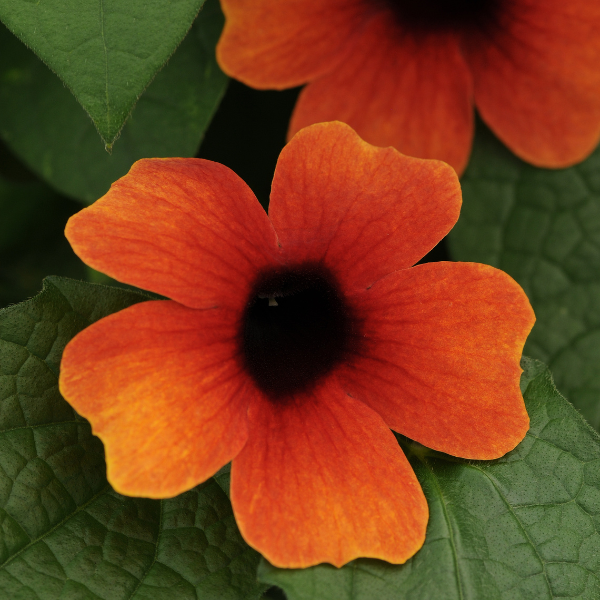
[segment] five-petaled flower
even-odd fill
[[[474,104],[485,122],[518,156],[538,166],[563,167],[581,161],[594,149],[600,137],[600,2],[591,0],[221,0],[227,22],[216,53],[225,72],[253,87],[282,89],[310,82],[300,95],[290,126],[290,135],[313,122],[336,120],[347,122],[365,141],[380,146],[392,145],[407,155],[444,160],[461,173],[467,163],[473,138]]]
[[[519,389],[521,350],[535,318],[524,292],[508,275],[491,267],[472,263],[429,263],[410,268],[448,232],[458,217],[462,195],[455,172],[445,163],[406,157],[394,150],[371,147],[343,123],[314,124],[296,135],[281,153],[274,176],[268,217],[246,184],[224,165],[198,159],[152,159],[139,161],[103,198],[70,219],[66,233],[74,249],[88,264],[120,280],[173,298],[140,303],[101,320],[76,336],[64,350],[59,386],[66,399],[86,418],[105,445],[109,481],[123,494],[160,498],[173,496],[201,483],[231,460],[231,499],[236,519],[244,538],[276,566],[302,567],[328,561],[338,566],[360,555],[399,563],[406,561],[423,544],[429,511],[421,488],[390,428],[429,447],[461,457],[491,460],[514,448],[525,435],[529,421]]]

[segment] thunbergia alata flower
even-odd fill
[[[66,347],[61,364],[60,390],[105,444],[109,482],[122,494],[160,498],[171,497],[204,481],[231,460],[231,502],[242,536],[274,565],[302,568],[326,561],[338,566],[362,555],[402,564],[422,546],[429,512],[421,488],[390,428],[431,448],[461,457],[493,460],[519,444],[530,423],[519,388],[521,351],[535,318],[523,290],[506,273],[482,264],[443,262],[412,266],[450,230],[458,217],[462,195],[455,171],[442,162],[412,158],[364,143],[347,124],[325,123],[304,129],[282,150],[274,176],[268,216],[244,182],[225,166],[201,159],[141,159],[104,197],[71,218],[65,231],[75,251],[87,264],[122,281],[172,298],[140,303],[101,320],[77,335]]]
[[[290,135],[313,122],[339,120],[350,124],[367,142],[380,146],[392,145],[407,155],[445,160],[461,173],[469,159],[474,127],[474,104],[485,121],[507,146],[526,161],[542,167],[564,167],[583,160],[598,144],[600,131],[600,2],[593,0],[221,0],[227,21],[216,54],[224,71],[252,87],[281,89],[309,83],[301,93],[290,124]]]

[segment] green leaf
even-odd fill
[[[514,156],[484,127],[479,127],[471,161],[462,181],[464,203],[460,219],[449,238],[451,256],[456,260],[482,262],[501,268],[515,278],[525,290],[536,313],[537,322],[527,342],[525,353],[548,364],[558,387],[596,428],[600,426],[600,148],[579,165],[563,170],[545,170],[528,165]]]
[[[224,93],[228,80],[215,63],[214,49],[222,27],[223,19],[217,0],[209,0],[180,47],[140,99],[111,154],[106,153],[89,118],[61,82],[39,59],[4,28],[0,29],[0,134],[13,151],[37,174],[63,193],[89,203],[101,197],[115,180],[127,173],[134,161],[144,157],[193,156],[197,150],[203,135]]]
[[[114,142],[139,97],[182,40],[205,0],[175,0],[168,2],[161,0],[43,0],[36,2],[21,0],[0,0],[0,20],[59,76],[90,116],[104,141],[109,147]]]
[[[530,600],[565,599],[594,600],[600,596],[600,437],[557,391],[547,368],[536,360],[523,359],[522,387],[532,427],[523,442],[503,458],[492,461],[466,461],[430,451],[413,443],[403,443],[428,500],[430,512],[426,541],[422,549],[404,565],[396,566],[377,560],[359,559],[340,569],[325,565],[303,570],[279,570],[263,561],[259,569],[259,580],[282,587],[290,600]]]
[[[218,482],[213,479],[175,498],[160,501],[120,496],[106,482],[103,446],[92,434],[89,424],[75,413],[58,393],[57,378],[63,347],[80,330],[100,318],[138,302],[150,299],[145,294],[53,277],[45,280],[43,291],[33,299],[0,312],[0,597],[18,600],[99,600],[161,600],[209,598],[235,600],[259,598],[265,587],[255,581],[259,556],[244,543],[237,529],[229,500]]]

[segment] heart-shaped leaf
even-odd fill
[[[557,391],[547,368],[537,360],[523,359],[522,387],[531,422],[530,432],[518,447],[501,459],[490,461],[467,461],[433,452],[406,440],[402,441],[428,500],[430,512],[426,541],[422,549],[404,565],[395,566],[381,561],[359,559],[340,569],[325,565],[303,570],[276,569],[263,560],[259,569],[261,581],[282,587],[289,600],[553,600],[561,598],[592,600],[600,596],[600,437]]]
[[[538,169],[514,157],[485,127],[479,126],[472,158],[462,181],[464,204],[458,224],[450,234],[449,243],[452,258],[456,260],[482,262],[498,267],[512,275],[524,288],[536,312],[537,322],[527,342],[525,353],[548,364],[558,387],[597,429],[600,425],[600,147],[582,164],[563,170]]]
[[[173,53],[190,27],[205,0],[176,0],[168,2],[161,0],[43,0],[36,2],[17,0],[0,0],[0,20],[29,47],[56,73],[91,117],[99,133],[109,147],[113,144],[137,100],[159,70]]]
[[[127,173],[134,161],[144,157],[193,156],[197,150],[203,135],[225,91],[228,79],[217,66],[213,52],[224,21],[217,0],[208,0],[182,44],[143,94],[110,154],[106,152],[89,118],[59,79],[29,50],[8,31],[0,26],[0,134],[13,151],[37,174],[61,192],[89,203],[101,197],[115,180]]]
[[[56,381],[63,348],[76,333],[99,318],[151,297],[135,292],[53,277],[46,279],[43,291],[30,301],[0,311],[0,597],[8,599],[65,600],[161,600],[209,598],[228,600],[257,599],[266,587],[256,582],[256,566],[260,556],[248,547],[239,534],[224,487],[227,483],[216,477],[175,498],[160,501],[125,497],[114,492],[106,480],[102,443],[91,434],[90,426],[61,398]]]

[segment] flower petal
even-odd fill
[[[371,21],[357,40],[350,53],[337,68],[313,81],[303,90],[296,105],[290,125],[290,135],[315,122],[338,120],[349,124],[365,141],[378,146],[392,146],[408,156],[444,160],[461,173],[467,164],[473,138],[474,120],[472,79],[459,47],[458,38],[452,35],[437,35],[424,38],[403,34],[388,13],[382,13]]]
[[[339,566],[359,556],[380,558],[393,563],[403,563],[423,545],[428,514],[427,504],[416,477],[392,433],[379,416],[366,406],[343,393],[339,385],[330,381],[312,395],[281,405],[265,400],[253,405],[249,411],[250,433],[246,446],[232,463],[231,496],[237,523],[244,538],[273,564],[280,567],[300,568],[326,562]]]
[[[427,263],[391,274],[360,295],[356,302],[364,312],[364,331],[366,348],[360,358],[339,376],[344,379],[347,391],[377,411],[391,428],[431,448],[457,456],[476,459],[494,459],[513,449],[525,436],[529,423],[519,386],[521,353],[526,338],[533,325],[535,318],[527,297],[518,284],[502,271],[479,263]]]
[[[119,280],[169,297],[192,308],[207,308],[224,305],[241,308],[257,270],[277,262],[277,243],[275,233],[264,211],[247,185],[227,167],[207,160],[173,158],[169,159],[144,159],[135,163],[128,174],[114,183],[106,195],[91,206],[71,217],[66,227],[66,235],[78,256],[90,266]]]
[[[333,122],[314,125],[298,133],[281,152],[274,176],[269,213],[286,256],[299,262],[323,260],[338,277],[345,290],[363,289],[378,279],[395,270],[411,266],[436,245],[453,226],[459,215],[461,200],[460,187],[455,172],[445,163],[411,158],[402,155],[392,148],[383,149],[374,147],[361,140],[346,124]]]
[[[528,0],[511,5],[512,17],[501,31],[484,39],[477,37],[466,40],[467,59],[474,75],[476,105],[482,117],[506,145],[524,160],[543,167],[565,167],[583,160],[596,146],[600,137],[600,3],[587,0]]]
[[[222,0],[221,4],[226,18],[225,26],[217,47],[217,58],[220,66],[228,74],[253,87],[282,89],[299,85],[333,68],[345,54],[354,31],[361,28],[364,19],[365,7],[363,0],[330,0],[325,3],[321,0]]]
[[[235,456],[246,442],[248,395],[245,391],[246,379],[236,359],[235,320],[224,309],[194,310],[170,301],[151,301],[136,305],[102,319],[80,333],[66,346],[61,363],[60,390],[69,403],[92,424],[94,433],[101,438],[105,446],[109,481],[118,492],[129,495],[159,498],[174,496],[204,481]]]

